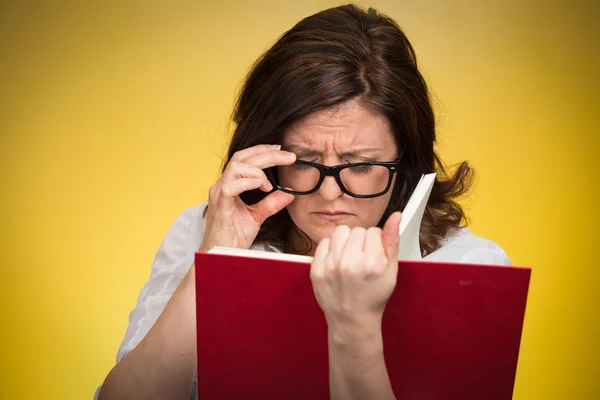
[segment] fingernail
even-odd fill
[[[296,156],[295,154],[290,152],[286,152],[286,158],[290,159],[294,159]]]
[[[273,190],[273,185],[268,181],[267,180],[265,185],[267,190],[269,191]]]
[[[281,145],[276,144],[272,144],[274,145],[270,145],[275,149],[277,150],[281,149]]]

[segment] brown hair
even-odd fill
[[[260,144],[281,143],[282,135],[290,125],[311,113],[357,99],[366,107],[387,117],[399,149],[405,149],[390,202],[378,226],[382,225],[392,212],[403,209],[423,173],[437,172],[437,178],[431,193],[421,226],[420,241],[422,252],[427,254],[437,249],[450,229],[458,226],[466,217],[456,199],[468,191],[473,173],[467,162],[461,163],[452,176],[448,175],[435,150],[435,121],[427,86],[418,68],[415,53],[409,41],[396,22],[371,8],[365,11],[353,4],[328,9],[303,19],[287,32],[264,54],[253,65],[242,89],[233,113],[233,121],[236,125],[223,169],[236,151]],[[264,221],[255,241],[282,248],[290,229],[295,227],[286,209]],[[242,201],[252,205],[267,195],[258,189],[241,194]]]

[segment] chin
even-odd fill
[[[308,231],[304,231],[314,242],[318,244],[322,239],[326,238],[330,238],[333,234],[338,225],[332,225],[324,227],[322,227],[319,229],[312,229]]]
[[[314,242],[318,244],[322,239],[326,238],[330,238],[333,234],[335,230],[335,226],[334,228],[327,229],[323,229],[313,233],[309,234],[309,235]]]
[[[299,229],[303,231],[312,241],[318,244],[322,239],[331,237],[339,225],[345,225],[351,228],[363,225],[356,215],[351,215],[350,217],[337,221],[330,221],[320,218],[313,219],[313,217],[309,215],[302,218],[298,218],[297,222],[295,222]],[[294,220],[295,215],[292,215],[292,220]]]

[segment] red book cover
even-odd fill
[[[420,261],[400,261],[396,288],[386,305],[383,322],[384,357],[396,399],[503,400],[512,398],[531,269],[527,268]],[[309,274],[310,263],[205,253],[195,253],[197,327],[198,399],[329,399],[327,328],[324,316],[314,296]]]

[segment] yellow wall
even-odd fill
[[[0,90],[1,240],[2,309],[0,399],[89,399],[112,365],[132,308],[162,237],[179,212],[206,199],[209,186],[217,176],[232,100],[250,63],[280,35],[302,17],[337,3],[326,1],[283,2],[272,0],[257,1],[250,6],[241,1],[224,0],[213,2],[93,2],[105,5],[67,5],[54,2],[3,2],[0,11]],[[596,266],[598,207],[598,116],[599,78],[597,7],[591,2],[564,1],[379,1],[370,3],[398,19],[415,45],[423,70],[435,93],[440,125],[441,151],[449,163],[469,158],[480,173],[475,194],[468,203],[474,231],[501,243],[516,264],[534,267],[515,394],[515,399],[599,399],[599,282]]]

